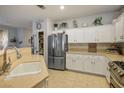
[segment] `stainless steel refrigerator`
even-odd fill
[[[68,50],[68,36],[66,34],[62,33],[57,33],[59,34],[53,34],[49,36],[48,37],[48,68],[54,69],[65,70],[66,66],[66,53]]]

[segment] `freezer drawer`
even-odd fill
[[[54,58],[52,57],[48,57],[48,68],[54,68]]]
[[[65,68],[65,58],[63,57],[54,57],[54,67],[55,69],[59,69],[64,70]]]

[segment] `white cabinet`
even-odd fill
[[[68,36],[68,42],[71,43],[76,43],[77,41],[76,37],[77,39],[77,34],[75,29],[68,29],[70,30],[66,30],[66,32]]]
[[[114,24],[115,26],[115,30],[116,38],[116,42],[124,42],[124,14],[123,14],[119,16],[116,20]]]
[[[110,83],[110,74],[108,62],[109,64],[110,60],[111,59],[106,58],[105,61],[106,59],[105,66],[106,67],[104,71],[105,71],[105,76],[108,82]]]
[[[66,68],[71,70],[82,71],[84,70],[84,62],[83,64],[82,60],[83,62],[82,57],[81,55],[73,54],[67,54],[66,59]]]
[[[68,33],[68,42],[71,43],[113,43],[114,41],[115,36],[115,32],[114,25],[110,24],[106,25],[98,26],[96,26],[81,28],[68,29],[64,30],[66,33],[67,35]],[[61,33],[63,32],[63,30],[57,30],[59,31],[55,31],[52,33],[58,33],[56,32]]]
[[[68,42],[71,43],[82,43],[84,39],[84,31],[81,29],[75,28],[77,29],[70,29],[66,30],[66,34],[68,35]]]
[[[91,55],[87,55],[86,58],[85,63],[84,61],[85,67],[84,72],[91,72],[89,73],[93,72],[93,59]],[[82,56],[84,56],[83,54]]]
[[[106,61],[104,56],[94,56],[93,59],[94,60],[93,63],[93,72],[100,75],[105,75],[105,70],[106,66],[105,65]]]
[[[104,76],[109,77],[108,65],[107,67],[108,63],[108,60],[107,62],[106,57],[102,56],[94,55],[88,55],[74,54],[67,54],[66,59],[66,68],[72,70],[80,71],[83,72],[87,72],[96,74],[101,75],[106,75]]]
[[[73,69],[74,67],[73,58],[72,54],[67,54],[66,57],[66,68],[69,69]]]
[[[57,31],[52,31],[52,34],[54,34],[66,32],[65,30],[55,30]]]
[[[105,67],[104,62],[105,64],[105,58],[102,56],[98,56],[94,55],[96,56],[92,55],[87,55],[87,60],[85,62],[85,72],[88,72],[101,75],[104,75],[104,71],[105,73],[104,69]]]
[[[84,29],[85,33],[84,36],[85,34],[84,39],[85,37],[84,42],[81,43],[96,43],[97,33],[96,27],[90,27],[88,28],[84,28],[85,30]]]
[[[103,26],[98,26],[97,29],[97,40],[95,40],[99,43],[108,43],[115,42],[115,32],[114,25],[101,25]]]

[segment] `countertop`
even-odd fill
[[[18,51],[22,51],[32,49],[30,47],[26,47],[24,48],[18,48],[17,47]],[[9,49],[7,50],[7,54],[8,54],[12,53],[16,51],[15,49]],[[0,50],[0,56],[4,55],[3,54],[3,50]]]
[[[124,55],[120,55],[115,53],[105,52],[107,51],[101,51],[94,53],[87,52],[75,51],[69,51],[66,53],[71,54],[78,54],[89,55],[93,55],[104,56],[111,60],[112,61],[124,61]]]
[[[29,88],[33,87],[40,82],[48,77],[48,73],[46,65],[44,61],[44,60],[43,56],[39,55],[31,55],[31,56],[24,58],[23,57],[18,60],[15,61],[12,66],[10,70],[11,71],[15,67],[20,64],[22,63],[29,62],[41,62],[42,66],[41,68],[42,68],[40,73],[36,74],[21,76],[8,79],[6,79],[6,75],[9,73],[3,74],[5,75],[0,76],[0,87],[3,88]]]

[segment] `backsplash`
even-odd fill
[[[70,43],[69,46],[69,51],[77,51],[88,52],[88,43],[82,44],[84,43],[80,43],[74,44],[75,43]],[[106,49],[111,48],[112,44],[113,43],[97,43],[97,51],[106,51]],[[123,55],[124,53],[124,43],[120,43],[123,47]]]

